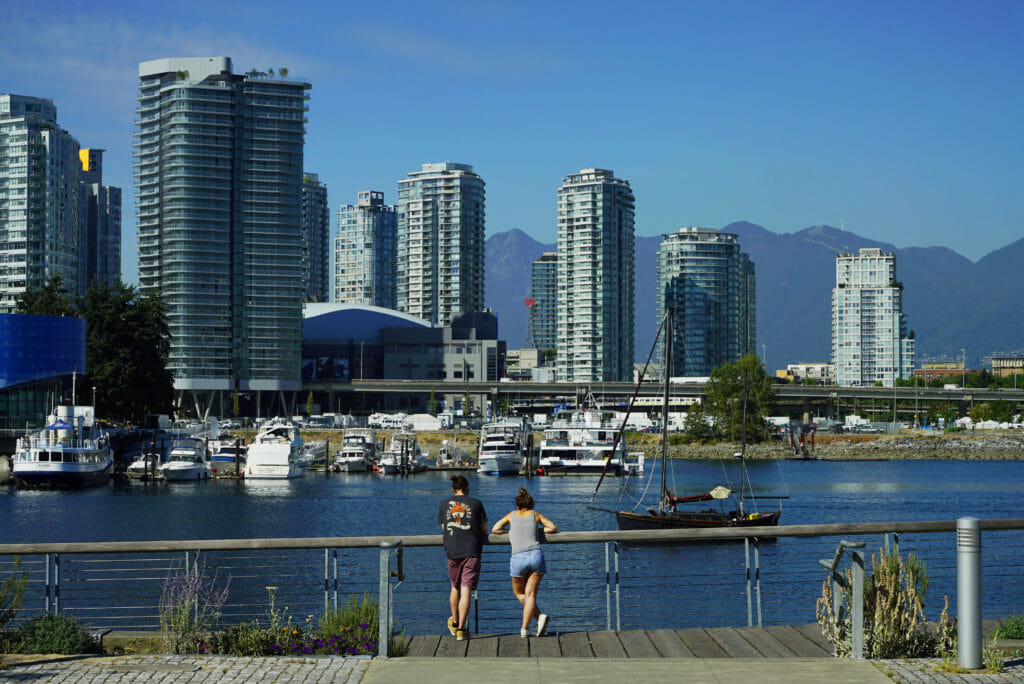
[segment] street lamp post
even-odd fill
[[[962,347],[962,388],[966,388],[966,349]]]
[[[766,369],[766,348],[765,344],[762,344],[762,364]]]

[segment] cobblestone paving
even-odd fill
[[[243,682],[250,684],[277,682],[284,683],[359,682],[370,663],[370,657],[279,657],[269,658],[214,656],[178,656],[145,656],[89,657],[47,660],[9,664],[0,673],[0,682],[67,682],[78,684],[125,682]]]
[[[941,671],[939,667],[942,661],[937,659],[887,660],[872,661],[877,667],[895,681],[904,684],[995,684],[1024,682],[1024,659],[1006,660],[1003,673],[974,672],[961,674]]]

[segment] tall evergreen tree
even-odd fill
[[[739,441],[742,437],[744,398],[746,394],[746,440],[754,442],[767,438],[768,432],[765,420],[774,403],[774,391],[770,380],[756,355],[747,355],[734,364],[727,363],[713,370],[705,387],[707,414],[715,418],[715,431],[729,439]]]
[[[112,285],[93,283],[79,303],[79,309],[87,320],[87,363],[89,380],[96,388],[98,415],[140,422],[146,413],[168,413],[173,402],[173,379],[167,368],[170,344],[164,304],[157,294],[140,295],[135,288],[118,280]]]
[[[16,304],[16,313],[57,316],[78,316],[72,301],[60,275],[51,275],[41,288],[27,288],[18,298]]]

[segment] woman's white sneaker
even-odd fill
[[[538,618],[536,636],[540,637],[544,635],[549,621],[549,615],[541,613]]]

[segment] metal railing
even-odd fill
[[[864,589],[865,567],[863,549],[866,542],[852,542],[843,540],[839,544],[832,560],[823,559],[818,562],[828,570],[832,585],[832,609],[839,622],[844,621],[844,612],[851,611],[851,623],[852,645],[851,654],[853,658],[863,658],[864,635],[863,593]],[[843,556],[848,553],[852,558],[852,580],[848,582],[843,573],[837,569]],[[850,594],[850,605],[846,605],[843,600],[846,591]]]
[[[230,578],[230,596],[222,611],[221,624],[262,621],[267,614],[269,584],[279,586],[277,598],[297,620],[338,606],[339,596],[377,595],[383,653],[398,623],[410,634],[437,633],[448,606],[441,535],[348,537],[23,544],[0,545],[0,577],[6,576],[12,556],[21,556],[29,582],[22,618],[39,611],[72,613],[95,629],[156,629],[162,584],[185,555],[190,568],[199,568],[200,559],[224,583]],[[904,547],[928,560],[934,586],[940,592],[955,593],[955,520],[788,526],[715,530],[561,532],[547,539],[549,574],[540,601],[559,616],[559,631],[738,625],[744,623],[794,624],[812,622],[822,575],[816,559],[832,552],[839,538],[869,538],[898,533]],[[984,597],[987,609],[1000,616],[1019,610],[1024,594],[1016,578],[1024,571],[1024,518],[980,520],[981,529],[999,540],[986,548]],[[485,550],[484,569],[474,605],[477,631],[511,631],[519,616],[507,585],[507,536],[494,536]],[[829,571],[835,578],[839,561],[834,559]],[[857,542],[847,542],[841,549],[854,549]]]

